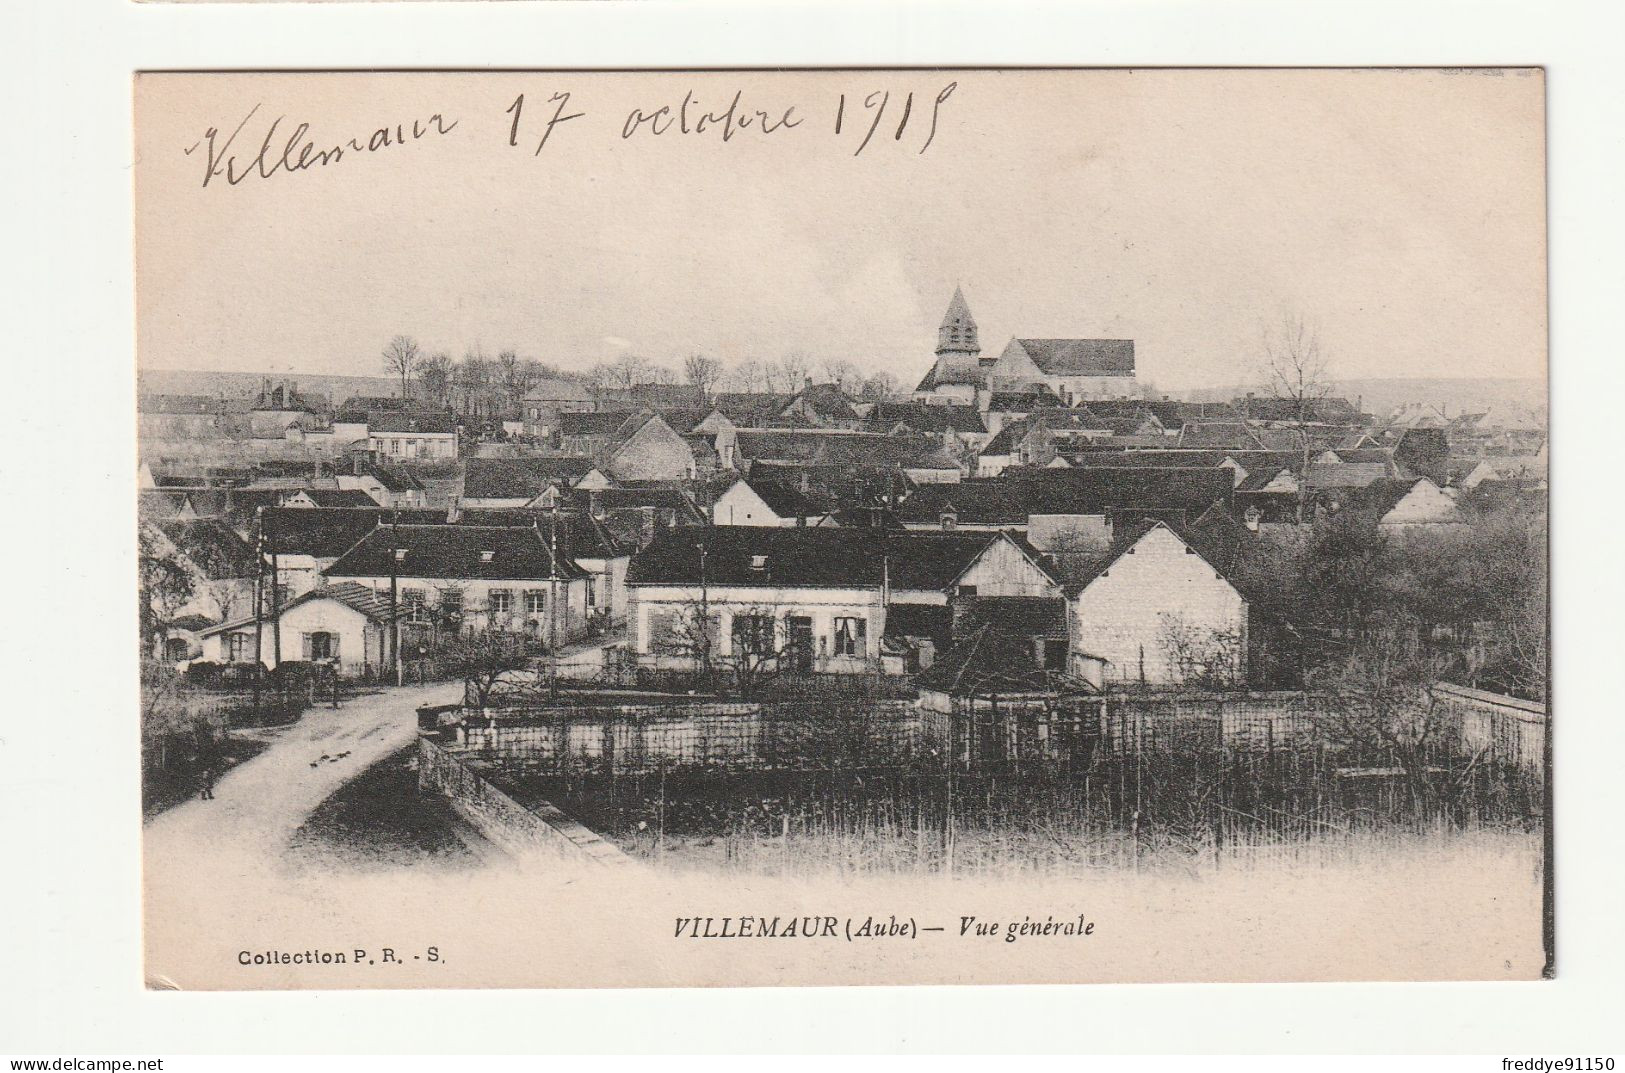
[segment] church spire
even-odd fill
[[[955,291],[939,328],[939,339],[936,351],[937,355],[953,354],[974,357],[980,354],[977,327],[960,287],[956,285]]]

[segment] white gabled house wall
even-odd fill
[[[1378,526],[1385,528],[1405,529],[1415,526],[1424,526],[1457,524],[1463,521],[1454,500],[1429,479],[1421,478],[1391,509],[1378,520]]]
[[[797,520],[793,518],[786,519],[777,514],[745,480],[741,479],[733,482],[715,501],[712,511],[712,523],[721,526],[743,526],[776,527],[794,526]]]
[[[736,615],[768,614],[774,618],[776,646],[784,649],[789,643],[790,620],[810,619],[812,670],[819,673],[860,673],[876,671],[880,668],[880,642],[884,633],[885,605],[879,588],[804,588],[757,586],[709,586],[704,593],[703,606],[716,621],[713,655],[722,660],[733,656],[733,621]],[[637,654],[655,667],[686,670],[694,667],[695,655],[672,644],[670,634],[661,627],[670,625],[673,616],[687,616],[690,622],[702,606],[699,590],[691,586],[639,585],[631,587],[632,637]],[[837,619],[857,619],[863,623],[860,650],[851,656],[836,652]]]
[[[1072,633],[1071,644],[1075,672],[1100,684],[1179,685],[1182,673],[1168,643],[1170,629],[1187,630],[1187,636],[1208,640],[1229,639],[1237,681],[1245,677],[1248,605],[1234,586],[1169,528],[1160,524],[1153,526],[1069,601]]]
[[[281,614],[281,651],[275,650],[278,631],[270,618],[265,621],[261,641],[261,662],[270,670],[282,662],[311,660],[316,654],[312,649],[314,636],[325,633],[328,658],[336,658],[340,672],[349,677],[383,670],[387,643],[385,626],[337,599],[315,598],[288,609]],[[251,621],[201,637],[202,660],[219,663],[253,661],[256,625]]]

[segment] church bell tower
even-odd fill
[[[940,358],[948,358],[951,363],[955,357],[975,361],[980,352],[977,327],[961,290],[957,285],[952,299],[939,327],[939,338],[935,353]]]

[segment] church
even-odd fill
[[[942,404],[975,405],[985,410],[993,393],[1028,393],[1043,385],[1068,405],[1089,400],[1138,397],[1133,340],[1101,339],[1012,338],[998,356],[982,356],[976,324],[961,288],[957,287],[939,327],[935,364],[913,392],[916,400]]]

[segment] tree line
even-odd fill
[[[822,383],[837,383],[853,397],[877,401],[898,392],[897,377],[885,370],[864,375],[855,363],[846,359],[815,360],[797,350],[776,361],[747,359],[731,363],[703,354],[691,354],[674,367],[629,352],[581,370],[564,370],[551,363],[521,356],[515,349],[502,349],[493,357],[476,344],[457,359],[445,351],[427,352],[413,336],[396,335],[384,347],[381,360],[386,373],[399,382],[401,398],[415,397],[427,405],[479,416],[515,409],[529,392],[548,379],[571,381],[596,390],[628,390],[647,385],[687,385],[704,397],[719,393],[759,393],[792,394],[802,389],[810,377]]]

